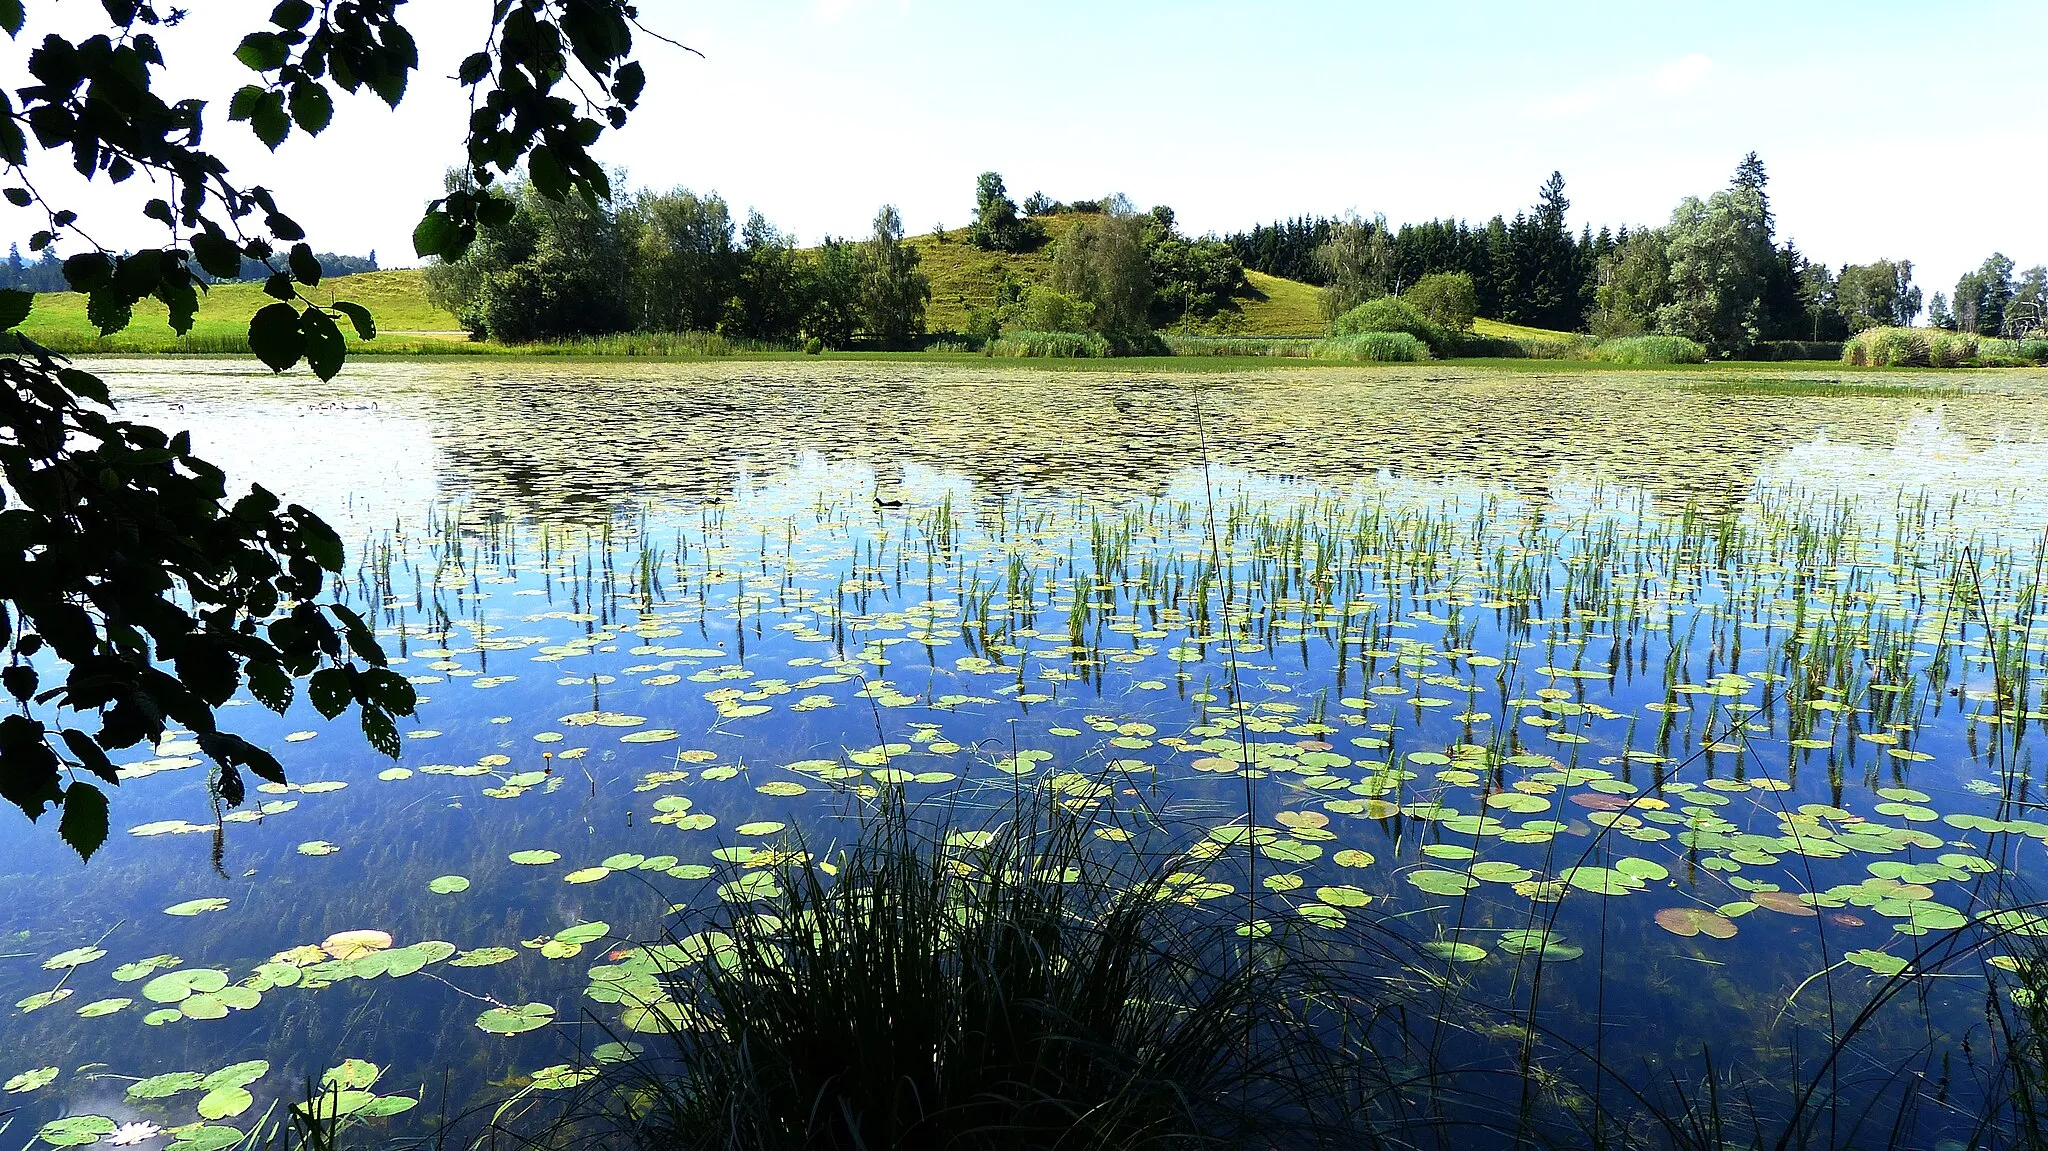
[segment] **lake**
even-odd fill
[[[418,1134],[449,1116],[562,1089],[660,1039],[661,1006],[619,982],[638,949],[769,890],[775,864],[802,846],[823,856],[886,787],[930,807],[990,814],[1026,786],[1100,813],[1103,849],[1170,853],[1185,902],[1334,939],[1369,925],[1406,942],[1416,1011],[1456,1022],[1418,1057],[1513,1079],[1476,1095],[1640,1110],[1612,1069],[1649,1093],[1708,1074],[1768,1113],[1808,1091],[1816,1143],[1848,1142],[1854,1123],[1903,1124],[1909,1145],[1967,1144],[2000,1057],[2015,975],[2048,925],[2028,909],[2048,830],[2031,770],[2048,717],[2040,591],[2048,505],[2048,373],[1502,372],[1448,366],[1155,375],[828,362],[364,362],[327,385],[225,362],[102,364],[126,412],[192,431],[200,454],[326,516],[351,543],[344,597],[366,611],[423,701],[394,762],[306,706],[230,708],[223,724],[273,750],[292,780],[220,809],[193,741],[174,737],[125,761],[108,846],[81,865],[48,827],[11,824],[0,872],[9,1140],[84,1147],[123,1131],[122,1144],[220,1151],[323,1077],[375,1131]]]

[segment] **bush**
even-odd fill
[[[1110,342],[1099,333],[1064,331],[1014,331],[1005,334],[990,343],[986,350],[990,356],[1016,358],[1102,358],[1113,354]]]
[[[824,348],[823,341],[816,337],[812,337],[804,342],[803,350],[806,355],[820,355]]]
[[[1314,353],[1315,358],[1373,362],[1421,362],[1432,358],[1429,347],[1421,340],[1406,332],[1367,331],[1354,334],[1332,337],[1317,343]]]
[[[1472,327],[1477,307],[1475,283],[1469,273],[1432,273],[1421,277],[1401,297],[1425,319],[1450,333],[1463,333]]]
[[[1736,357],[1741,360],[1764,362],[1814,361],[1838,361],[1843,358],[1844,344],[1838,341],[1815,341],[1784,340],[1780,341],[1762,341],[1750,346]]]
[[[1027,288],[1006,321],[1027,332],[1076,332],[1089,330],[1094,322],[1095,305],[1058,291],[1049,285],[1035,284]]]
[[[1445,329],[1425,318],[1411,304],[1398,297],[1384,296],[1364,302],[1339,316],[1332,323],[1331,335],[1340,337],[1371,333],[1405,333],[1426,344],[1433,354],[1441,354],[1449,348],[1452,336]]]
[[[1665,335],[1646,335],[1620,338],[1601,342],[1592,351],[1593,358],[1600,361],[1628,365],[1668,365],[1705,363],[1707,350],[1700,343],[1684,337]]]
[[[1927,367],[1931,360],[1930,349],[1925,333],[1910,328],[1881,327],[1868,329],[1858,334],[1844,346],[1843,361],[1855,366],[1885,367],[1912,366]]]

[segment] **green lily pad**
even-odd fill
[[[1431,868],[1425,868],[1407,873],[1404,877],[1410,884],[1427,893],[1447,897],[1462,895],[1476,886],[1478,881],[1463,873]]]
[[[152,973],[160,969],[177,967],[181,961],[177,956],[162,954],[118,966],[111,973],[112,979],[122,982],[131,982],[146,978]]]
[[[133,999],[121,997],[114,997],[98,1000],[84,1005],[78,1008],[76,1013],[82,1018],[97,1018],[114,1014],[132,1005]]]
[[[1339,907],[1357,908],[1366,906],[1371,900],[1371,896],[1363,890],[1351,885],[1325,886],[1317,888],[1315,897],[1323,903]]]
[[[253,1104],[253,1096],[243,1087],[217,1087],[209,1092],[198,1101],[195,1109],[202,1119],[219,1120],[239,1116]]]
[[[196,968],[177,971],[156,977],[143,985],[141,990],[143,997],[155,1003],[166,1004],[179,1003],[193,994],[218,992],[228,985],[227,974],[218,970],[206,968]]]
[[[127,1088],[126,1094],[133,1098],[150,1100],[163,1099],[183,1092],[200,1088],[206,1082],[206,1075],[188,1071],[161,1074],[140,1080]]]
[[[75,993],[71,988],[59,988],[33,994],[16,1002],[15,1006],[25,1012],[33,1012],[52,1005],[70,997]]]
[[[492,1008],[482,1013],[476,1021],[477,1027],[489,1033],[501,1035],[513,1035],[537,1029],[547,1025],[555,1016],[555,1009],[547,1004],[530,1003],[522,1005]]]
[[[224,909],[230,905],[231,900],[224,897],[211,897],[189,900],[164,908],[165,913],[173,916],[188,917]]]
[[[1422,944],[1423,950],[1438,957],[1454,963],[1467,963],[1479,961],[1486,957],[1487,952],[1484,948],[1474,944],[1459,941],[1443,940],[1433,940]]]
[[[240,1143],[246,1138],[245,1133],[236,1128],[227,1126],[205,1125],[178,1129],[178,1139],[164,1151],[223,1151]]]
[[[1535,929],[1518,929],[1504,932],[1498,941],[1501,950],[1517,955],[1538,954],[1546,961],[1567,961],[1579,958],[1584,954],[1583,948],[1549,932]]]
[[[113,1119],[99,1115],[80,1115],[57,1119],[43,1125],[38,1132],[38,1138],[54,1147],[71,1147],[86,1146],[99,1142],[102,1137],[116,1130],[117,1125]]]
[[[44,961],[41,967],[45,970],[61,970],[74,968],[104,958],[107,952],[97,947],[79,947],[60,953]]]
[[[1640,883],[1626,873],[1618,870],[1594,866],[1581,866],[1567,869],[1558,877],[1573,888],[1605,896],[1621,896],[1638,889]]]
[[[382,1074],[382,1069],[374,1063],[358,1058],[350,1058],[323,1073],[320,1083],[321,1090],[367,1090],[374,1086]]]
[[[469,890],[472,882],[464,876],[451,874],[438,877],[430,881],[427,886],[429,891],[436,894],[457,894]]]
[[[188,1018],[198,1020],[214,1020],[225,1018],[229,1013],[229,1007],[218,995],[210,993],[196,993],[178,1003],[181,1013]]]
[[[8,1079],[0,1088],[10,1093],[26,1093],[40,1089],[55,1080],[60,1070],[52,1065],[20,1073]]]
[[[1877,975],[1889,977],[1905,971],[1909,965],[1906,959],[1873,949],[1863,949],[1846,953],[1843,957],[1848,962],[1871,971]]]
[[[561,859],[560,853],[545,849],[534,849],[514,852],[507,857],[512,863],[533,866],[553,864]]]

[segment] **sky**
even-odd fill
[[[1224,232],[1299,214],[1383,213],[1393,224],[1448,215],[1479,221],[1527,207],[1552,169],[1565,174],[1572,226],[1661,224],[1681,196],[1711,194],[1751,149],[1765,160],[1780,235],[1818,261],[1910,260],[1929,299],[1996,249],[2025,267],[2048,259],[2048,97],[2037,47],[2048,39],[2048,4],[2027,0],[1548,3],[1368,3],[1361,0],[1043,0],[1029,6],[931,0],[640,0],[645,24],[704,53],[641,41],[651,81],[640,111],[598,150],[635,185],[716,191],[802,238],[865,233],[879,204],[897,204],[912,232],[968,223],[977,173],[1000,170],[1018,201],[1035,189],[1064,200],[1122,192],[1138,205],[1171,204],[1185,232]],[[238,35],[262,22],[270,3],[208,0],[163,36],[172,67],[164,91],[211,100],[208,142],[245,178],[270,186],[322,250],[377,253],[387,267],[413,263],[409,232],[459,151],[468,101],[451,75],[485,35],[488,0],[415,0],[404,12],[423,49],[423,71],[397,113],[368,96],[343,101],[333,127],[317,140],[296,136],[273,156],[225,117],[226,97],[250,75],[231,58]],[[136,216],[136,188],[100,191],[59,180],[48,186],[74,195],[99,241],[118,247],[160,241]],[[75,30],[98,6],[75,2],[53,11]],[[0,205],[21,240],[38,225],[26,212]],[[0,69],[9,87],[20,83],[16,60]]]

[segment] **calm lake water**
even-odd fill
[[[201,454],[327,516],[351,542],[348,601],[368,609],[423,702],[395,764],[308,707],[232,709],[227,724],[277,753],[293,780],[219,811],[189,739],[130,757],[104,852],[83,866],[44,827],[10,824],[0,865],[7,1144],[87,1145],[138,1119],[164,1127],[142,1146],[217,1151],[325,1073],[366,1120],[405,1133],[467,1108],[566,1085],[660,1029],[660,1011],[629,978],[637,949],[760,887],[797,833],[822,852],[881,786],[973,813],[1033,785],[1103,810],[1103,840],[1172,848],[1185,900],[1332,937],[1377,924],[1408,941],[1417,1010],[1471,1011],[1429,1054],[1451,1063],[1523,1070],[1556,1093],[1604,1092],[1592,1064],[1695,1077],[1706,1047],[1725,1082],[1786,1094],[1813,1075],[1832,1106],[1857,1107],[1910,1081],[1942,1103],[1915,1109],[1914,1143],[1966,1138],[2014,946],[2048,835],[2032,757],[2048,723],[2036,596],[2048,505],[2048,375],[1899,376],[1759,375],[1482,373],[1458,368],[1167,376],[807,362],[690,364],[358,363],[330,385],[224,363],[106,365],[128,412],[192,430]],[[1912,984],[1825,1070],[1820,1056],[1899,972]]]

